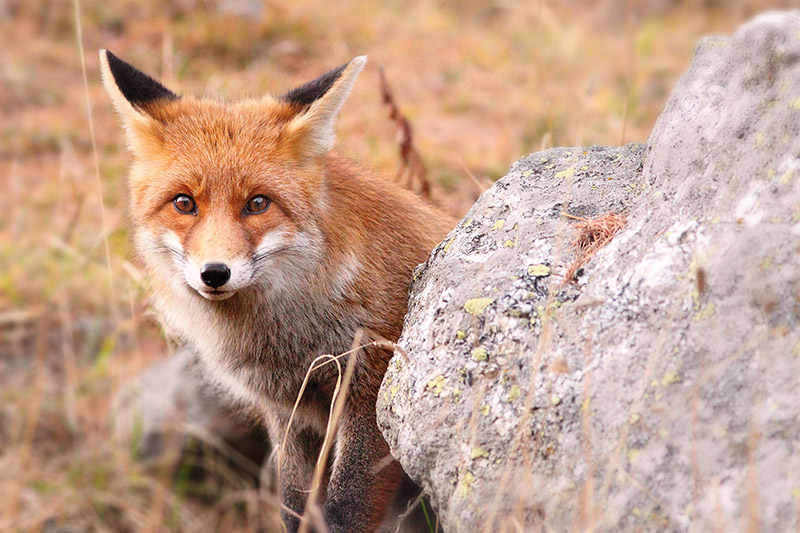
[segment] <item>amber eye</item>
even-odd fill
[[[271,202],[266,196],[262,195],[258,195],[251,198],[247,203],[245,207],[245,214],[259,214],[265,212],[270,206]]]
[[[176,210],[183,214],[197,214],[197,205],[193,198],[187,195],[181,194],[176,196],[173,200],[173,204]]]

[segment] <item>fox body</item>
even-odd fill
[[[453,221],[394,184],[365,174],[332,151],[335,119],[366,59],[358,58],[281,97],[227,103],[177,95],[104,49],[100,54],[104,84],[123,121],[134,158],[129,176],[130,206],[135,246],[151,276],[155,305],[167,330],[189,344],[198,354],[209,377],[225,386],[234,396],[260,410],[274,445],[282,442],[291,412],[310,364],[319,354],[341,354],[349,350],[359,327],[394,341],[401,333],[411,273],[452,226]],[[322,490],[323,516],[330,531],[373,531],[379,528],[392,501],[409,483],[379,432],[375,412],[377,393],[391,353],[374,347],[359,353],[345,407],[335,438],[334,457]],[[289,431],[281,472],[282,502],[296,514],[302,514],[315,463],[324,437],[337,375],[335,364],[314,371]],[[284,521],[290,531],[298,528],[298,518],[285,511]]]

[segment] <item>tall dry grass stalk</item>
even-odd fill
[[[78,45],[83,82],[87,119],[91,144],[92,159],[98,194],[97,203],[100,213],[100,221],[101,225],[100,232],[104,248],[107,274],[108,290],[108,310],[111,317],[118,317],[112,268],[111,252],[107,228],[107,217],[103,192],[104,188],[101,176],[99,155],[96,138],[85,56],[83,41],[83,33],[81,15],[80,0],[73,0],[76,38]]]

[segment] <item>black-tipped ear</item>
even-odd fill
[[[326,154],[333,146],[335,138],[334,128],[335,120],[339,111],[351,90],[356,79],[364,67],[367,60],[366,56],[359,56],[347,63],[327,73],[313,81],[287,93],[282,99],[301,108],[285,127],[284,142],[291,144],[297,157],[314,157]]]
[[[331,70],[319,77],[305,84],[290,91],[281,97],[281,100],[304,107],[308,107],[314,102],[326,94],[333,85],[340,77],[350,62],[341,65]]]
[[[114,82],[120,92],[131,105],[141,108],[154,101],[164,99],[172,100],[177,99],[177,95],[146,74],[120,59],[109,51],[104,50],[106,61]]]

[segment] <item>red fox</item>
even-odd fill
[[[281,96],[227,103],[178,95],[106,50],[99,51],[104,85],[122,120],[134,158],[129,173],[130,208],[135,246],[150,276],[156,309],[167,331],[192,346],[209,377],[261,412],[272,443],[281,443],[295,401],[310,363],[321,354],[340,354],[350,349],[356,331],[362,327],[395,342],[399,337],[407,307],[407,293],[413,268],[424,260],[456,222],[397,185],[368,175],[333,152],[335,119],[367,59],[361,56]],[[395,497],[411,482],[392,458],[376,423],[376,396],[392,352],[384,348],[361,351],[335,438],[335,451],[321,492],[322,514],[331,532],[366,532],[379,530]],[[280,495],[287,508],[282,517],[289,531],[297,531],[325,430],[337,375],[333,364],[313,372],[291,428],[281,468]]]

